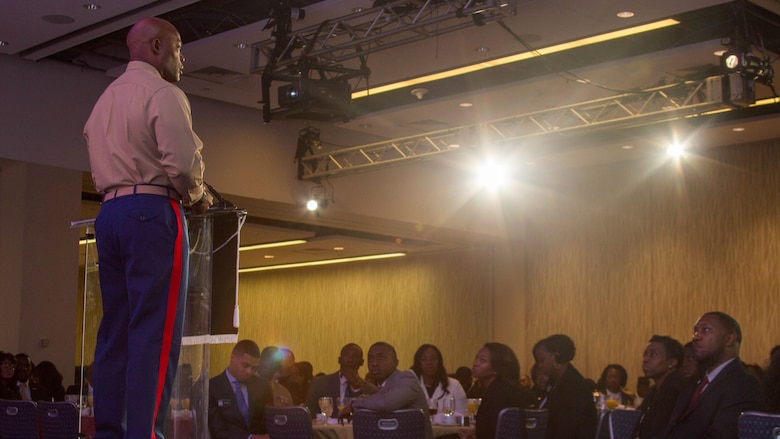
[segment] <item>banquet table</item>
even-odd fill
[[[330,424],[313,423],[313,435],[314,439],[354,439],[352,424]],[[446,438],[450,437],[454,438],[458,437],[459,431],[465,429],[473,429],[473,427],[436,425],[432,425],[434,438]]]

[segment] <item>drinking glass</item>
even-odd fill
[[[454,414],[455,410],[455,398],[453,397],[449,397],[444,399],[443,404],[443,412],[445,416],[450,416]]]
[[[468,398],[466,407],[467,411],[467,416],[469,416],[469,421],[472,426],[475,422],[475,416],[478,410],[481,403],[481,398]]]
[[[607,411],[608,410],[612,410],[616,409],[618,405],[618,401],[615,399],[606,399],[605,403]]]
[[[435,416],[438,412],[438,400],[436,399],[429,399],[427,400],[428,404],[428,412],[431,419],[431,422],[433,422]]]
[[[346,397],[337,397],[336,402],[337,408],[339,412],[340,413],[343,409],[349,405],[351,401],[349,400],[352,398]]]
[[[326,419],[332,414],[333,401],[331,397],[320,397],[318,402],[321,412]]]

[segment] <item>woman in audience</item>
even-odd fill
[[[619,364],[609,364],[604,369],[597,384],[597,390],[605,395],[605,400],[613,400],[617,401],[617,405],[622,408],[627,407],[633,407],[634,403],[634,394],[625,389],[628,379],[627,372],[623,366]]]
[[[680,370],[683,377],[690,383],[696,383],[703,374],[704,371],[694,353],[692,342],[689,342],[684,345],[684,352],[683,363]]]
[[[33,368],[33,379],[42,385],[49,393],[51,395],[52,401],[65,401],[65,390],[63,384],[63,377],[52,362],[48,361],[42,361]]]
[[[0,399],[17,400],[21,400],[19,389],[14,378],[15,372],[16,360],[14,355],[10,353],[0,351]]]
[[[502,409],[510,407],[526,408],[529,401],[527,394],[522,390],[519,383],[520,371],[520,366],[516,356],[512,349],[505,345],[500,343],[491,342],[484,345],[478,352],[475,357],[472,368],[472,376],[478,380],[485,391],[477,413],[475,430],[477,439],[494,439],[499,414]]]
[[[595,435],[597,424],[597,415],[592,392],[582,375],[571,363],[575,355],[575,345],[571,338],[562,334],[557,334],[538,341],[533,349],[533,354],[540,373],[550,377],[552,388],[547,397],[540,406],[549,411],[549,419],[545,438],[552,439],[592,439]]]
[[[443,404],[446,398],[455,397],[455,409],[458,414],[466,414],[466,394],[462,386],[456,379],[448,377],[440,350],[435,346],[431,344],[424,344],[419,347],[414,355],[413,364],[411,368],[419,378],[421,385],[425,391],[426,398],[438,401],[439,413],[443,413]]]
[[[770,356],[770,362],[765,372],[764,381],[762,406],[761,410],[770,413],[780,413],[780,345],[776,345],[771,351]]]
[[[683,362],[683,348],[680,342],[668,336],[653,335],[645,349],[643,356],[642,368],[646,377],[652,379],[654,383],[638,408],[643,414],[638,430],[638,438],[643,439],[649,439],[659,437],[667,425],[678,396],[688,383],[678,370]]]
[[[550,383],[550,378],[545,374],[539,373],[539,367],[535,363],[531,368],[531,377],[533,382],[533,386],[531,390],[531,404],[534,408],[538,408],[545,404],[548,393],[551,388]]]

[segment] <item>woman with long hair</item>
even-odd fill
[[[499,343],[491,342],[484,345],[478,352],[475,357],[472,368],[472,375],[478,380],[485,391],[477,413],[475,430],[477,439],[491,439],[495,437],[498,416],[501,410],[508,407],[526,408],[530,404],[530,399],[526,392],[519,385],[520,367],[517,357],[509,346]]]
[[[780,413],[780,345],[776,345],[770,352],[770,362],[765,372],[763,383],[763,391],[762,406],[761,410],[770,413]]]
[[[609,364],[604,369],[597,384],[597,390],[605,395],[605,399],[609,400],[611,399],[617,401],[618,406],[629,407],[633,407],[635,395],[627,391],[626,387],[628,379],[628,375],[626,370],[621,364]]]
[[[421,385],[425,391],[427,399],[438,401],[438,412],[442,413],[445,399],[452,397],[455,399],[455,411],[460,414],[466,414],[466,393],[458,380],[449,377],[445,368],[442,355],[440,351],[435,345],[429,344],[424,344],[419,347],[415,353],[412,367],[411,368],[420,380]]]

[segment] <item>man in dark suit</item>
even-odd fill
[[[47,401],[51,401],[51,396],[48,390],[42,385],[31,380],[32,371],[35,366],[30,356],[24,353],[19,353],[15,355],[16,361],[15,378],[22,400],[40,401],[42,400]]]
[[[759,406],[761,387],[757,379],[744,368],[739,358],[739,348],[742,338],[741,330],[737,321],[727,314],[719,312],[709,312],[700,317],[695,325],[692,339],[694,354],[706,371],[698,383],[683,390],[678,398],[665,437],[675,439],[716,438],[738,438],[737,424],[740,413],[749,410],[757,410]]]
[[[234,347],[228,367],[223,373],[209,380],[209,429],[212,439],[259,439],[261,434],[266,433],[263,417],[265,405],[271,403],[271,394],[269,383],[254,374],[260,362],[260,350],[256,343],[250,340],[241,340]]]
[[[350,416],[354,410],[365,409],[383,412],[389,412],[404,409],[419,409],[427,414],[428,407],[426,395],[415,373],[410,370],[401,371],[397,369],[398,363],[397,354],[393,346],[385,342],[377,342],[372,345],[368,352],[368,366],[370,375],[378,385],[378,389],[376,393],[354,401],[350,406],[345,407],[339,415],[340,418]],[[425,438],[431,439],[433,435],[429,417],[424,415],[426,425]]]
[[[306,403],[313,417],[320,412],[318,401],[320,397],[332,397],[334,402],[332,417],[338,417],[339,413],[335,403],[337,397],[358,397],[375,393],[377,387],[361,378],[358,373],[359,368],[364,364],[363,352],[359,345],[351,342],[342,348],[338,360],[340,368],[337,372],[329,375],[315,377],[310,386],[306,398]]]

